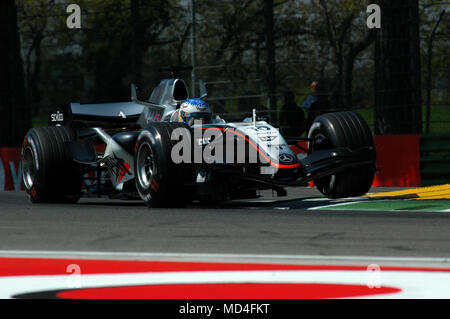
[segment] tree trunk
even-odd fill
[[[343,100],[343,104],[345,108],[351,109],[353,106],[352,87],[353,89],[353,78],[354,62],[356,57],[350,54],[346,56],[344,63],[344,81]]]
[[[365,37],[359,41],[355,43],[350,43],[350,48],[344,59],[344,82],[343,86],[344,90],[343,99],[344,107],[351,109],[354,105],[352,90],[353,90],[353,73],[355,61],[359,54],[360,54],[365,50],[375,41],[376,35],[375,30],[372,30],[367,33]]]
[[[344,97],[345,99],[344,92],[344,60],[343,56],[342,49],[340,46],[336,54],[336,64],[337,68],[336,83],[334,93],[332,97],[331,104],[332,108],[341,109],[345,106],[344,103]]]
[[[267,62],[267,80],[269,100],[269,108],[272,110],[276,110],[277,106],[276,87],[276,71],[275,64],[276,60],[275,55],[274,25],[274,9],[273,0],[264,0],[265,29],[266,42]]]
[[[140,5],[139,0],[131,0],[131,32],[132,30],[131,39],[131,69],[132,81],[140,85],[142,84],[142,73],[143,47],[142,49],[143,37],[142,28],[140,16]]]
[[[422,127],[421,86],[420,71],[421,67],[420,62],[418,0],[378,0],[382,14],[382,26],[377,33],[375,49],[375,133],[379,135],[421,133]]]
[[[30,108],[31,115],[34,116],[40,113],[39,107],[40,109],[41,96],[39,87],[41,75],[41,45],[43,38],[42,32],[38,32],[34,41],[34,48],[35,56],[34,65],[32,73],[27,73],[28,79],[28,83],[27,87],[29,98],[27,102]]]
[[[30,116],[29,109],[26,104],[23,68],[20,52],[20,44],[17,23],[17,9],[13,0],[4,0],[0,2],[0,41],[3,46],[0,52],[0,70],[1,74],[0,79],[0,147],[13,147],[20,146],[27,131],[30,127]]]

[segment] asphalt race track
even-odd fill
[[[450,200],[391,200],[365,197],[336,200],[325,199],[319,192],[312,188],[289,188],[287,197],[277,198],[270,192],[264,192],[260,199],[236,201],[214,206],[207,206],[194,203],[185,208],[149,209],[139,201],[113,200],[106,198],[82,198],[78,204],[31,204],[24,192],[0,192],[0,257],[7,258],[25,257],[32,258],[81,258],[119,260],[211,262],[228,262],[303,265],[361,265],[365,267],[372,264],[407,267],[438,267],[450,271]],[[395,188],[372,188],[371,193],[390,191]]]
[[[287,198],[271,197],[271,192],[265,192],[265,196],[258,200],[234,202],[218,206],[205,206],[195,205],[178,209],[149,209],[139,201],[112,200],[107,198],[82,198],[79,203],[67,205],[53,204],[31,204],[24,192],[0,192],[0,250],[71,251],[136,252],[186,253],[288,255],[431,257],[450,257],[450,212],[437,212],[408,210],[390,211],[326,210],[313,210],[307,209],[339,202],[324,199],[314,188],[290,188]],[[416,205],[420,208],[424,201],[417,201]],[[374,191],[386,191],[385,187]]]

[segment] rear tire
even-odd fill
[[[182,207],[189,203],[194,196],[192,187],[185,186],[186,180],[193,177],[193,165],[190,163],[174,163],[171,156],[172,148],[178,142],[171,140],[172,132],[176,129],[182,129],[189,133],[189,142],[189,147],[192,147],[192,135],[190,127],[182,123],[159,122],[153,123],[140,133],[137,139],[135,149],[134,176],[135,174],[136,187],[140,196],[149,207]]]
[[[368,125],[362,117],[357,112],[340,112],[336,113],[328,113],[320,116],[315,119],[309,131],[308,137],[316,141],[312,146],[312,150],[327,149],[342,147],[347,147],[353,150],[368,146],[373,148],[372,158],[374,170],[363,170],[351,169],[315,180],[314,183],[318,190],[327,197],[332,198],[338,198],[359,196],[368,192],[372,185],[375,173],[376,161],[376,152],[372,133]]]
[[[32,203],[74,203],[78,201],[81,196],[81,188],[82,180],[78,165],[73,161],[66,145],[68,143],[75,141],[75,134],[71,128],[61,126],[43,127],[30,129],[25,137],[22,152],[21,162],[22,168],[22,178],[25,189]]]

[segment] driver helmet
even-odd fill
[[[190,125],[194,124],[194,120],[200,120],[204,123],[210,123],[211,121],[212,114],[209,106],[206,102],[202,100],[197,98],[193,98],[185,101],[181,105],[178,114],[179,114],[178,121]]]

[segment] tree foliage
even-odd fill
[[[128,100],[130,82],[137,82],[141,89],[142,98],[148,97],[152,89],[165,75],[158,72],[159,67],[167,65],[189,65],[191,60],[192,23],[190,0],[78,0],[82,13],[81,29],[68,29],[66,25],[68,0],[16,0],[19,16],[19,26],[27,87],[27,96],[33,107],[33,114],[45,114],[57,104],[75,101],[85,102]],[[273,0],[273,34],[277,98],[279,107],[284,104],[284,96],[295,96],[294,102],[300,104],[309,92],[309,85],[314,80],[321,82],[335,109],[372,107],[374,103],[374,48],[375,30],[369,30],[366,25],[368,0]],[[266,16],[264,10],[265,0],[203,0],[197,1],[197,78],[207,81],[210,102],[215,112],[245,111],[254,107],[263,108],[268,106],[269,49],[267,45]],[[437,36],[435,46],[435,56],[433,60],[434,84],[442,87],[450,77],[448,62],[448,36]],[[444,7],[439,0],[428,0],[420,5],[422,60],[426,55],[424,38],[428,34],[437,14]],[[447,18],[440,27],[440,33],[444,34],[449,27]],[[191,86],[189,72],[184,77]]]

